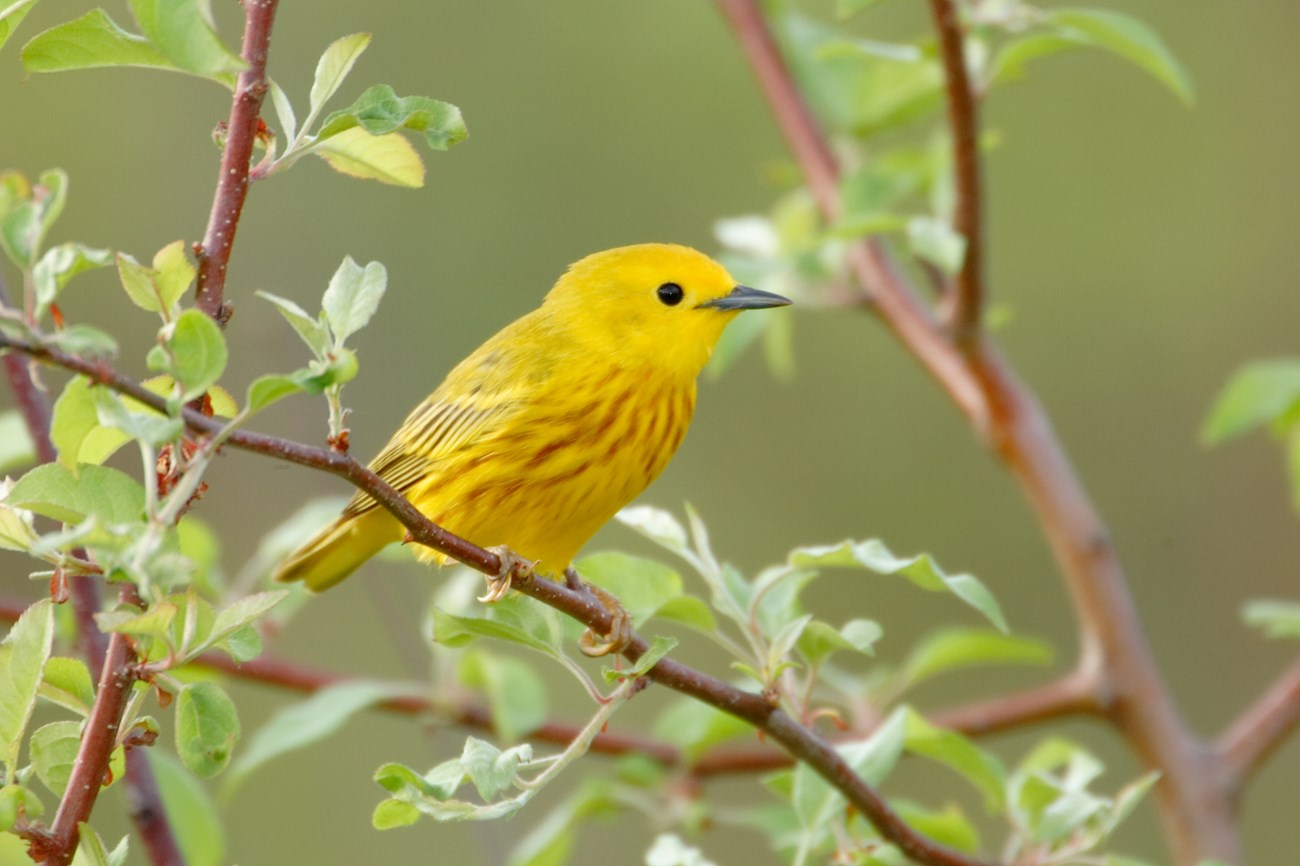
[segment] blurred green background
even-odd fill
[[[1279,450],[1260,437],[1207,453],[1195,435],[1221,383],[1244,360],[1296,353],[1300,107],[1299,4],[1262,2],[1193,4],[1153,1],[1114,4],[1151,22],[1194,75],[1200,95],[1189,112],[1143,73],[1106,55],[1081,52],[1042,61],[1026,80],[995,92],[985,118],[1003,142],[988,160],[991,287],[1013,316],[998,338],[1045,403],[1113,533],[1162,668],[1194,725],[1215,733],[1288,662],[1295,649],[1267,642],[1241,625],[1237,607],[1248,597],[1297,597],[1300,549]],[[230,267],[232,390],[239,393],[254,371],[292,369],[305,359],[299,342],[252,292],[262,288],[314,306],[343,254],[387,264],[390,292],[374,323],[357,338],[362,375],[347,391],[355,454],[367,458],[450,366],[500,326],[533,307],[568,261],[609,246],[658,239],[717,249],[710,232],[715,218],[765,211],[777,192],[765,180],[786,152],[731,36],[711,4],[690,0],[568,3],[281,3],[269,71],[302,105],[318,53],[334,37],[365,29],[376,35],[338,104],[377,82],[462,106],[472,138],[446,154],[427,154],[427,188],[414,192],[343,178],[313,160],[252,189]],[[641,501],[677,510],[689,499],[709,522],[719,554],[752,571],[799,544],[878,536],[898,552],[932,551],[948,569],[976,573],[998,594],[1015,629],[1050,639],[1063,669],[1072,659],[1076,631],[1056,569],[1020,494],[939,391],[877,323],[856,313],[795,311],[797,377],[778,383],[755,354],[702,391],[696,423],[680,455]],[[70,203],[54,234],[147,257],[172,239],[198,240],[207,219],[218,156],[209,134],[229,108],[225,91],[193,78],[134,70],[23,77],[16,54],[21,41],[81,10],[39,5],[0,58],[0,165],[32,174],[59,165],[72,175]],[[331,742],[263,769],[226,812],[230,863],[502,862],[512,843],[563,796],[550,791],[512,822],[489,826],[422,825],[379,835],[370,829],[374,768],[387,760],[427,766],[458,751],[461,732],[431,733],[410,720],[367,714]],[[433,573],[377,563],[364,576],[314,600],[276,644],[277,652],[349,673],[393,677],[420,675],[417,625]],[[214,470],[201,513],[226,539],[225,568],[233,573],[265,529],[312,496],[347,492],[331,477],[232,453]],[[897,658],[931,625],[970,620],[958,604],[886,582],[832,576],[814,588],[813,609],[882,620],[885,658]],[[1300,744],[1292,741],[1260,776],[1245,801],[1246,848],[1254,864],[1291,862]],[[82,277],[63,304],[71,320],[106,321],[125,347],[122,368],[140,375],[154,320],[124,302],[108,271]],[[589,829],[575,863],[637,863],[652,831],[635,817]],[[1047,671],[974,674],[930,687],[918,697],[929,708],[1043,679]],[[325,437],[325,407],[300,398],[271,410],[256,427],[311,442]],[[897,0],[858,20],[863,34],[912,34],[926,25],[921,3]],[[1074,722],[1060,727],[1108,757],[1112,791],[1138,771],[1109,730]],[[724,829],[698,840],[718,863],[772,860],[759,837]],[[1164,860],[1153,807],[1148,802],[1118,840],[1122,850]],[[248,733],[286,698],[264,688],[236,687]],[[898,785],[933,802],[969,798],[929,775]],[[607,527],[589,547],[644,549],[627,529]],[[766,797],[748,779],[715,784],[723,802]],[[1015,759],[1034,741],[1034,734],[1001,738],[998,753]],[[216,9],[227,40],[238,42],[238,8]],[[17,559],[5,561],[10,593],[30,592]],[[121,803],[116,792],[96,816],[108,837]],[[613,728],[637,727],[635,703]]]

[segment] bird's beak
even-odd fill
[[[698,305],[702,308],[708,308],[727,311],[776,307],[788,305],[792,303],[788,298],[777,294],[739,285],[726,295]]]

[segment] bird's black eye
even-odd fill
[[[683,300],[684,294],[682,287],[675,283],[669,283],[662,284],[657,290],[657,295],[661,302],[668,306],[675,306]]]

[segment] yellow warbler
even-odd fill
[[[644,244],[592,254],[569,267],[537,309],[507,326],[454,368],[443,383],[416,408],[370,466],[437,524],[481,546],[505,546],[523,558],[537,561],[537,573],[559,575],[594,532],[657,477],[681,443],[693,414],[698,376],[727,323],[741,310],[788,305],[785,297],[737,285],[722,266],[700,252],[678,245]],[[303,581],[315,591],[343,580],[384,546],[405,536],[399,522],[360,491],[337,519],[299,549],[275,573],[279,581]],[[424,560],[445,561],[445,557],[422,546],[417,553]]]

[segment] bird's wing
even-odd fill
[[[499,342],[503,335],[485,345],[455,368],[440,387],[411,413],[384,449],[370,464],[370,468],[396,489],[403,492],[435,471],[439,462],[468,444],[478,441],[500,429],[534,401],[549,372],[530,364],[520,364],[518,354]],[[375,507],[375,500],[359,491],[344,509],[344,516],[359,515]]]

